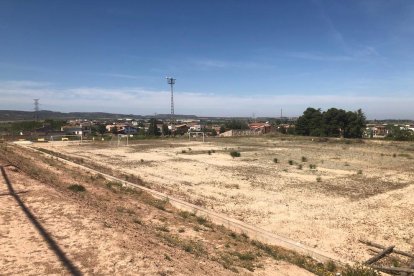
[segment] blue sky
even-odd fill
[[[169,113],[169,94],[165,76],[174,76],[177,80],[175,88],[176,113],[219,116],[279,116],[282,107],[286,116],[298,116],[309,106],[325,108],[335,107],[353,110],[362,108],[369,118],[414,118],[414,1],[392,0],[302,0],[292,1],[260,0],[255,1],[241,0],[191,1],[182,0],[120,1],[37,1],[1,0],[0,8],[0,109],[32,110],[32,98],[40,98],[41,109],[64,111],[99,111],[141,114]]]

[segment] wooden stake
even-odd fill
[[[393,252],[393,250],[395,246],[391,246],[386,248],[385,249],[373,257],[369,259],[364,263],[368,265],[369,265],[376,262],[377,261],[381,259],[387,255]]]
[[[370,246],[377,247],[375,248],[385,249],[386,247],[381,245],[367,240],[361,239],[359,239],[359,242],[366,244]],[[398,250],[393,250],[393,252],[404,256],[409,257],[414,259],[414,254],[413,254],[406,252]]]

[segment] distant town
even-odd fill
[[[338,126],[330,126],[335,130],[329,132],[319,130],[301,130],[299,125],[303,120],[305,115],[298,117],[201,117],[193,115],[175,115],[173,119],[170,114],[156,114],[147,116],[105,113],[91,113],[87,112],[67,113],[48,111],[31,112],[27,111],[12,111],[2,110],[0,114],[0,138],[4,140],[17,139],[40,140],[44,141],[58,139],[74,139],[80,136],[85,139],[95,139],[107,140],[116,135],[127,135],[131,138],[137,138],[163,136],[180,136],[198,132],[211,137],[252,136],[272,133],[313,136],[345,137],[341,130],[345,128],[335,121]],[[367,120],[363,119],[361,126],[360,134],[344,138],[367,138],[401,140],[412,140],[414,135],[414,122],[410,120]],[[319,125],[327,125],[326,119],[324,123],[320,122]]]

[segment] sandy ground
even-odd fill
[[[66,262],[83,274],[96,275],[233,275],[234,273],[208,258],[197,257],[182,250],[168,245],[148,226],[137,225],[136,218],[148,225],[159,222],[165,216],[163,212],[153,207],[132,200],[128,197],[114,196],[103,185],[99,188],[85,182],[89,195],[79,195],[69,191],[63,186],[75,180],[65,173],[61,173],[63,184],[46,184],[27,176],[16,168],[8,166],[5,170],[14,190],[24,206],[33,217],[34,221],[29,218],[16,198],[12,196],[4,178],[0,182],[0,275],[70,275]],[[280,261],[268,260],[262,269],[256,269],[254,275],[310,275],[312,274],[293,265]],[[171,227],[181,227],[171,217]],[[248,270],[242,271],[241,275],[253,275]],[[36,225],[37,223],[46,232],[42,234]],[[52,244],[46,241],[51,239],[59,249],[54,248]],[[64,259],[58,257],[58,249],[63,253]],[[0,160],[0,166],[8,163]]]
[[[360,237],[388,245],[396,245],[400,250],[414,251],[414,158],[414,145],[407,143],[371,142],[346,144],[342,142],[322,142],[309,139],[286,139],[266,137],[248,138],[213,139],[203,143],[195,141],[176,140],[140,141],[127,147],[112,147],[107,144],[74,144],[58,142],[34,145],[80,157],[130,174],[137,175],[155,189],[170,193],[281,235],[349,260],[361,261],[369,257],[366,247],[357,242]],[[232,149],[241,152],[241,157],[232,158],[229,153]],[[310,169],[309,164],[316,165],[316,169]]]

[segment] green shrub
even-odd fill
[[[274,158],[273,161],[274,163],[278,163],[278,158]]]
[[[288,163],[289,165],[293,165],[294,163],[294,161],[293,160],[289,160]]]
[[[363,171],[362,173],[362,170],[358,170],[357,173],[358,175],[362,175]]]
[[[316,179],[317,182],[321,182],[322,180],[322,179],[319,175]]]
[[[348,266],[342,271],[341,275],[344,276],[380,276],[380,274],[376,271],[371,268],[365,267],[361,265],[355,265],[353,266]]]
[[[316,169],[316,165],[314,164],[310,164],[309,167],[311,169]]]
[[[207,155],[209,155],[213,154],[212,153],[211,149],[210,151],[209,149],[207,153],[209,154]]]
[[[307,158],[304,156],[302,156],[301,159],[302,162],[307,162]]]
[[[302,170],[302,164],[299,164],[297,167],[297,169]]]
[[[186,153],[186,150],[183,150],[180,152],[185,153]]]
[[[69,186],[68,189],[74,192],[85,192],[86,190],[87,189],[83,186],[79,184],[73,184]]]
[[[238,157],[240,157],[241,156],[240,152],[236,151],[231,151],[230,154],[233,158]]]

